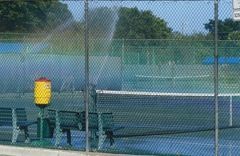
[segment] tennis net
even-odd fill
[[[121,125],[125,129],[120,130],[115,133],[116,137],[144,136],[147,135],[159,135],[183,133],[207,131],[214,131],[215,115],[215,105],[214,94],[196,93],[181,93],[147,92],[119,91],[97,90],[98,99],[96,104],[100,112],[109,111],[113,112],[115,124]],[[240,113],[239,109],[240,105],[240,94],[219,94],[219,129],[223,129],[240,127],[240,120],[238,117]]]

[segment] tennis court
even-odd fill
[[[114,149],[110,149],[108,140],[105,142],[101,151],[108,152],[126,153],[153,154],[159,155],[164,153],[165,154],[196,155],[209,155],[213,155],[214,151],[214,98],[213,94],[185,93],[171,93],[149,92],[97,90],[98,99],[97,102],[97,111],[102,112],[112,112],[114,116],[114,124],[123,126],[125,128],[119,130],[114,133],[115,143]],[[220,132],[219,139],[219,144],[220,154],[227,155],[235,155],[239,153],[240,138],[238,137],[239,133],[240,121],[239,117],[240,113],[239,109],[240,105],[240,94],[219,94],[219,128]],[[84,110],[84,92],[69,93],[53,93],[51,103],[48,109],[55,108],[65,110]],[[11,107],[26,106],[29,119],[33,120],[38,117],[39,109],[33,104],[33,93],[19,94],[14,93],[12,94],[2,94],[0,98],[3,107]],[[72,144],[71,150],[85,150],[85,132],[73,131]],[[11,137],[8,129],[4,128],[1,131],[1,140],[8,144]],[[30,135],[33,140],[38,139],[36,135],[36,126],[30,128]],[[64,135],[61,142],[62,148],[68,148],[66,145],[66,136]],[[54,138],[49,141],[55,142]]]
[[[213,155],[214,145],[214,96],[213,94],[183,93],[170,93],[148,92],[106,91],[98,91],[99,97],[98,106],[100,110],[110,110],[114,112],[116,123],[125,125],[124,129],[116,133],[116,137],[132,139],[136,141],[139,147],[135,146],[139,150],[146,146],[146,140],[151,148],[146,147],[147,151],[157,152],[162,153],[167,152],[174,153],[174,151],[184,155],[196,155],[196,149],[199,149],[199,155]],[[229,152],[229,150],[235,154],[238,150],[238,145],[240,140],[237,136],[239,132],[240,121],[239,118],[239,107],[240,99],[238,94],[219,94],[219,109],[220,151],[223,153]],[[145,144],[141,146],[141,142],[145,142]],[[128,146],[132,146],[130,142]]]
[[[139,91],[156,92],[179,93],[197,93],[201,94],[204,93],[209,94],[214,93],[214,69],[212,64],[200,64],[188,65],[174,64],[176,65],[168,64],[162,64],[161,66],[157,65],[125,65],[122,75],[122,90],[127,91]],[[231,65],[224,64],[219,66],[219,70],[218,87],[220,94],[234,94],[239,92],[240,83],[238,77],[239,64]]]
[[[153,65],[125,65],[124,70],[118,75],[122,75],[122,90],[97,90],[97,112],[112,112],[114,117],[114,124],[125,128],[114,132],[115,144],[115,149],[109,148],[109,141],[105,142],[101,151],[108,152],[125,153],[154,154],[158,155],[165,154],[196,155],[213,155],[214,151],[214,140],[215,104],[213,92],[214,88],[212,71],[213,65],[175,65],[163,64],[160,69]],[[240,113],[239,109],[240,105],[240,94],[238,94],[239,82],[237,81],[230,82],[224,74],[224,67],[220,67],[219,100],[219,149],[221,154],[227,154],[232,153],[232,155],[238,154],[240,139],[238,138],[240,123]],[[48,109],[70,110],[82,112],[85,108],[84,97],[84,92],[65,90],[58,92],[53,92],[50,105]],[[2,107],[13,107],[24,106],[28,111],[28,118],[35,121],[39,115],[39,108],[34,105],[34,100],[33,93],[20,93],[5,93],[0,95],[0,99]],[[73,131],[72,138],[73,150],[85,150],[85,132]],[[3,143],[9,143],[11,139],[11,135],[8,129],[1,129]],[[40,139],[36,136],[37,126],[32,126],[29,131],[32,139],[36,140]],[[61,147],[66,149],[66,135],[61,140]],[[94,104],[91,99],[90,106],[90,111],[94,109]],[[54,138],[49,140],[54,144]],[[96,148],[92,146],[91,150]]]
[[[159,155],[164,153],[169,154],[192,155],[213,155],[214,151],[214,98],[213,94],[185,93],[170,93],[148,92],[111,91],[103,90],[98,90],[97,110],[101,112],[113,112],[115,124],[124,126],[124,129],[114,132],[115,142],[115,149],[109,149],[109,143],[105,141],[103,151],[110,152],[123,152],[147,154],[154,154]],[[240,96],[237,94],[219,94],[219,131],[220,129],[219,144],[220,154],[225,155],[234,155],[239,154],[239,150],[240,138],[238,137],[240,124],[239,113]],[[82,94],[72,94],[72,97],[66,94],[61,96],[57,96],[52,99],[54,104],[49,107],[60,107],[70,109],[80,110],[83,109],[84,103],[83,104]],[[85,145],[85,136],[84,132],[74,132],[73,144],[75,149],[84,149]],[[64,137],[62,141],[62,147],[66,146],[66,137]]]

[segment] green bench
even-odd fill
[[[67,134],[67,144],[71,146],[71,130],[87,131],[86,130],[86,126],[85,111],[81,112],[69,111],[61,111],[49,109],[48,110],[49,127],[55,130],[55,146],[59,146],[62,135],[65,133]],[[115,130],[120,129],[120,127],[116,128],[114,126],[112,113],[101,113],[89,112],[89,131],[96,135],[98,134],[98,149],[101,149],[106,138],[110,138],[110,146],[113,146],[114,142],[113,133]]]
[[[49,129],[50,128],[52,132],[53,131],[55,130],[56,139],[55,140],[55,146],[59,146],[60,141],[63,134],[64,133],[68,134],[67,135],[67,144],[70,145],[71,145],[71,130],[81,130],[80,115],[80,113],[71,111],[59,111],[48,109]]]
[[[13,127],[12,134],[12,143],[16,143],[18,136],[22,130],[23,132],[24,130],[25,138],[25,143],[30,143],[29,135],[28,130],[28,126],[38,123],[36,122],[32,122],[27,120],[27,117],[25,108],[0,108],[0,126],[5,126],[9,127],[9,126]]]

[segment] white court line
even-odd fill
[[[115,94],[126,95],[141,95],[145,96],[143,95],[152,96],[186,96],[184,97],[193,96],[199,97],[201,96],[205,96],[210,97],[216,95],[213,93],[179,93],[163,92],[149,92],[133,91],[122,91],[106,90],[97,90],[95,91],[99,94],[113,94],[117,95]],[[240,93],[230,93],[228,94],[219,94],[217,95],[223,97],[226,96],[240,96]]]
[[[161,79],[161,78],[165,79],[169,79],[174,78],[174,79],[181,78],[199,78],[210,77],[210,75],[206,75],[194,76],[178,76],[174,77],[176,76],[170,77],[166,77],[158,76],[154,76],[140,75],[134,75],[138,78],[157,78]]]

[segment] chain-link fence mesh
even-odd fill
[[[23,26],[19,24],[23,16],[27,19],[30,15],[26,13],[18,16],[19,21],[5,20],[15,11],[11,4],[20,8],[20,4],[28,6],[32,2],[28,1],[23,3],[10,1],[0,2],[0,21],[3,23],[10,22],[0,27],[0,75],[1,79],[0,96],[0,144],[7,144],[13,143],[17,146],[24,146],[54,148],[60,148],[86,151],[86,122],[88,121],[89,139],[89,147],[90,151],[111,153],[157,155],[214,155],[215,145],[215,113],[214,80],[214,0],[198,1],[168,1],[88,1],[89,9],[85,9],[85,1],[53,1],[36,14],[40,17],[45,17],[45,21],[37,29],[34,24],[29,28],[27,21]],[[238,22],[232,22],[232,0],[221,0],[218,5],[219,17],[219,39],[218,43],[219,63],[218,72],[219,134],[218,139],[219,155],[239,155],[239,146],[240,142],[239,133],[240,120],[239,103],[240,105],[239,59]],[[89,60],[89,101],[88,120],[86,119],[85,87],[86,43],[88,44]],[[43,101],[37,104],[35,98],[48,98],[49,79],[51,83],[51,103]],[[85,14],[88,10],[88,41],[86,41],[86,21]],[[72,15],[67,14],[60,5],[65,5]],[[4,5],[9,7],[13,12],[4,10]],[[35,92],[39,82],[40,92]],[[59,5],[55,11],[51,9]],[[46,15],[44,9],[48,10]]]

